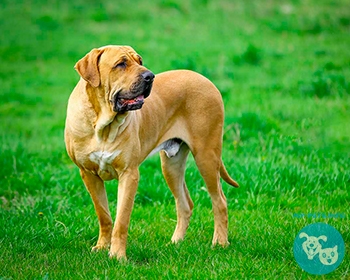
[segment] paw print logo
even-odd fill
[[[322,223],[315,223],[307,226],[300,231],[295,239],[293,249],[294,257],[301,268],[312,274],[321,275],[330,273],[338,267],[342,261],[345,255],[345,245],[341,234],[332,226]]]

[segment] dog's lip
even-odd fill
[[[127,97],[120,94],[120,91],[112,95],[111,99],[109,101],[110,103],[114,103],[119,101],[123,102],[126,101],[130,101],[134,100],[136,101],[140,101],[140,99],[145,99],[145,98],[144,94],[140,93],[142,94],[132,97]]]
[[[144,95],[142,94],[133,98],[127,98],[121,97],[117,97],[117,101],[123,103],[128,103],[139,102],[143,102],[144,100]]]
[[[145,97],[143,93],[139,95],[131,98],[118,95],[115,95],[113,100],[110,100],[110,104],[111,103],[113,107],[113,111],[117,112],[122,113],[126,111],[135,110],[139,109],[143,106]]]

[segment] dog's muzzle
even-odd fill
[[[127,93],[120,92],[114,96],[113,105],[113,111],[121,113],[128,111],[141,109],[144,103],[144,99],[148,97],[150,94],[155,75],[152,72],[147,70],[140,75],[140,80],[132,86],[132,89]]]

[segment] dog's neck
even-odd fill
[[[102,90],[93,88],[87,84],[86,92],[87,92],[92,109],[96,112],[96,119],[94,123],[94,129],[96,138],[98,143],[100,143],[104,141],[113,142],[117,136],[121,131],[121,127],[125,122],[128,116],[128,112],[120,114],[113,111],[112,107],[109,102],[108,94],[101,94]]]
[[[116,114],[112,119],[110,116],[101,114],[98,118],[96,123],[95,130],[95,135],[98,143],[105,141],[110,143],[115,142],[115,140],[120,133],[124,131],[126,125],[129,121],[129,113],[125,113],[123,114]]]

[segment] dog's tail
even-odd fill
[[[223,180],[227,183],[234,187],[239,187],[239,185],[236,181],[231,178],[226,169],[223,163],[224,162],[221,162],[220,171],[220,175]]]

